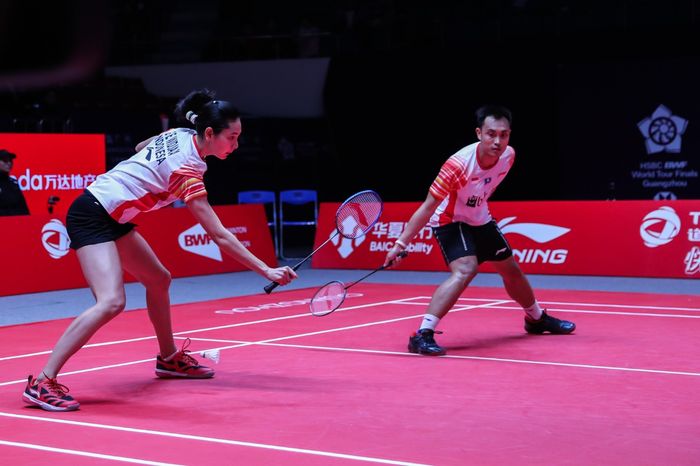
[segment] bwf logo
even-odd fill
[[[645,138],[647,154],[655,154],[663,151],[671,153],[679,153],[681,150],[681,137],[687,128],[688,120],[672,114],[671,110],[663,105],[659,105],[652,115],[639,122],[637,126]]]
[[[178,237],[178,244],[185,251],[214,260],[219,262],[223,261],[221,250],[206,232],[201,224],[197,224],[192,227],[182,232]],[[226,228],[233,233],[247,233],[247,228],[239,227]],[[238,239],[246,248],[250,248],[251,244],[250,241]]]

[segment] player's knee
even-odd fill
[[[115,294],[115,295],[104,297],[98,301],[97,305],[100,312],[105,318],[113,318],[124,310],[126,305],[126,300],[124,294]]]
[[[171,283],[172,279],[171,273],[166,268],[161,268],[156,272],[152,274],[144,279],[143,283],[146,288],[153,289],[168,289]]]
[[[478,268],[471,265],[466,265],[456,268],[453,272],[453,276],[456,281],[465,286],[469,284],[478,273]]]

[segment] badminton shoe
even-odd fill
[[[569,334],[573,332],[576,327],[575,323],[550,316],[544,310],[542,317],[538,320],[533,320],[527,316],[525,318],[525,322],[524,327],[527,333],[534,334],[541,334],[545,332],[549,332],[552,334]]]
[[[188,337],[183,344],[182,349],[170,357],[165,359],[158,355],[157,357],[155,374],[161,378],[192,378],[197,379],[210,378],[214,376],[215,371],[208,367],[199,364],[197,360],[189,354],[191,352],[186,349],[190,344],[190,340]]]
[[[439,346],[436,342],[434,338],[435,333],[441,334],[442,332],[437,332],[431,329],[420,329],[409,338],[408,347],[409,352],[414,353],[435,356],[443,355],[446,353],[445,349]]]
[[[69,389],[65,386],[57,382],[55,378],[46,378],[40,381],[30,375],[22,397],[24,401],[30,404],[36,405],[45,410],[50,411],[70,411],[77,410],[81,405],[68,394]]]

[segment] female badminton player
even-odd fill
[[[98,329],[121,312],[125,308],[124,269],[145,286],[148,313],[157,337],[160,352],[156,358],[156,376],[166,378],[210,378],[215,374],[212,369],[199,364],[186,349],[189,340],[178,351],[172,333],[169,291],[171,275],[130,221],[139,213],[156,210],[179,200],[184,201],[192,214],[219,247],[242,264],[266,278],[283,285],[288,283],[298,275],[289,267],[271,268],[255,256],[223,225],[208,202],[203,177],[206,168],[205,157],[227,158],[237,147],[242,128],[239,111],[228,102],[214,99],[214,93],[204,89],[191,92],[177,104],[175,114],[184,122],[194,127],[172,129],[138,144],[135,155],[98,177],[70,207],[67,216],[67,229],[84,275],[96,302],[73,321],[57,342],[45,366],[36,377],[30,375],[23,396],[24,401],[50,411],[71,411],[79,408],[79,403],[70,395],[66,386],[57,382],[56,377],[66,361],[90,339]]]

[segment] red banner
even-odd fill
[[[33,215],[20,217],[0,217],[0,230],[3,234],[3,263],[6,269],[0,281],[0,296],[82,287],[86,286],[75,252],[69,248],[69,241],[65,227],[65,216]],[[173,277],[178,277],[247,270],[233,259],[223,254],[194,219],[187,208],[166,208],[136,217],[137,229],[147,240],[161,261],[170,271]],[[263,206],[256,204],[220,206],[213,207],[224,225],[254,254],[269,265],[274,266],[277,262]]]
[[[526,273],[549,274],[651,277],[700,278],[700,200],[667,202],[649,201],[571,201],[549,202],[493,202],[489,204],[491,211],[512,248],[516,259]],[[372,269],[382,264],[386,254],[400,234],[419,203],[386,203],[380,221],[364,237],[351,240],[339,236],[313,256],[312,266],[316,268],[351,268]],[[410,255],[401,263],[400,270],[421,270],[446,271],[447,267],[430,228],[424,227],[409,245]],[[316,248],[335,231],[335,213],[339,204],[322,203],[316,237]],[[495,270],[486,262],[481,269],[489,273]]]
[[[47,214],[50,206],[54,215],[64,215],[72,202],[97,176],[105,171],[105,137],[101,134],[22,134],[0,133],[0,149],[5,149],[17,155],[10,175],[17,179],[20,188],[23,192],[31,214]],[[51,197],[53,202],[48,205]]]

